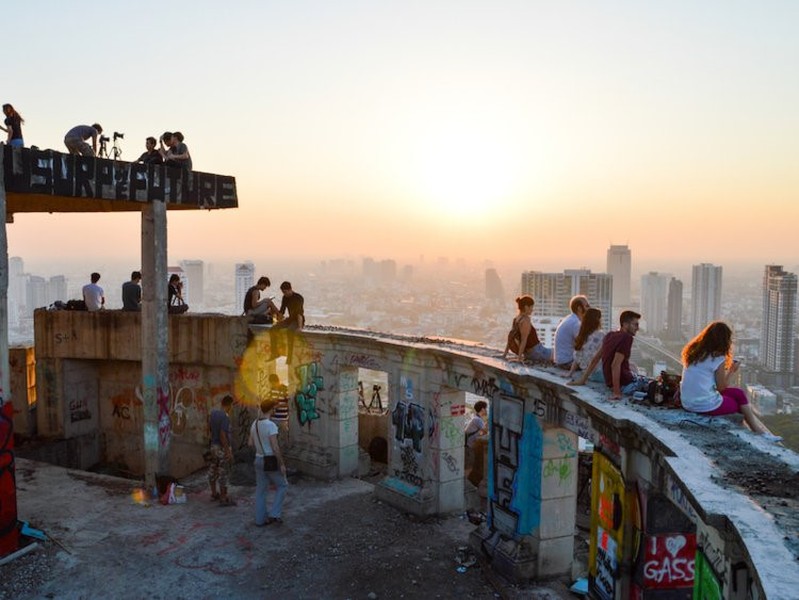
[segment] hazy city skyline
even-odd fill
[[[679,273],[671,263],[756,264],[796,264],[799,176],[793,164],[799,142],[795,113],[799,92],[794,66],[799,55],[798,4],[787,2],[617,3],[612,10],[590,2],[414,3],[237,3],[224,7],[198,0],[191,8],[144,1],[134,10],[108,2],[9,5],[8,47],[26,47],[25,59],[7,64],[4,95],[23,115],[25,144],[63,150],[63,135],[73,124],[99,122],[110,132],[124,132],[123,159],[135,159],[144,149],[144,137],[179,128],[185,135],[197,170],[236,176],[240,208],[224,212],[169,213],[170,256],[232,261],[259,257],[388,256],[403,260],[443,255],[551,270],[586,267],[603,273],[603,255],[610,244],[629,244],[641,269]],[[17,215],[8,227],[9,252],[33,263],[52,258],[120,260],[137,257],[139,245],[139,214]],[[72,44],[89,19],[95,26],[84,34],[92,52],[92,82],[84,86],[73,69],[52,69],[53,57]],[[175,23],[180,23],[180,71],[160,41],[175,39]]]

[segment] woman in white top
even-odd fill
[[[779,442],[782,438],[771,433],[754,413],[743,390],[729,385],[730,381],[738,369],[738,363],[732,359],[732,331],[726,323],[719,321],[711,323],[684,347],[682,354],[683,368],[680,391],[680,397],[683,408],[689,411],[710,416],[726,415],[740,412],[751,430],[762,435],[770,441]]]
[[[276,400],[264,400],[260,406],[260,418],[256,419],[251,426],[248,444],[255,449],[256,500],[255,505],[256,513],[255,522],[256,526],[263,526],[275,523],[282,523],[281,514],[283,501],[287,490],[286,467],[278,444],[278,426],[270,419],[277,404]],[[271,481],[276,491],[271,508],[267,512],[267,499],[268,485]],[[264,470],[264,461],[268,467],[270,462],[276,463],[274,470]]]
[[[577,369],[583,370],[581,376],[572,383],[576,385],[583,385],[588,381],[604,383],[604,379],[601,368],[595,369],[601,363],[602,345],[605,335],[601,328],[602,313],[599,309],[591,307],[585,311],[578,334],[575,339],[573,361],[568,376],[572,376]]]

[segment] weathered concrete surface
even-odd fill
[[[136,482],[66,469],[22,459],[17,465],[20,517],[59,541],[68,551],[52,544],[0,569],[0,598],[150,598],[159,599],[232,598],[250,599],[277,598],[331,599],[364,598],[372,591],[380,598],[455,598],[494,599],[495,593],[476,566],[458,574],[455,557],[472,527],[468,521],[457,516],[420,522],[374,500],[371,484],[350,478],[327,484],[301,478],[291,483],[285,505],[283,526],[254,527],[253,488],[231,486],[239,506],[224,509],[209,500],[203,472],[187,480],[188,504],[144,507],[133,502],[130,495]],[[552,584],[536,595],[530,587],[499,590],[505,592],[526,592],[518,598],[569,598],[562,585]],[[28,589],[15,588],[15,572]],[[41,577],[35,576],[27,562],[35,564]]]

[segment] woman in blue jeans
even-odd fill
[[[278,427],[271,419],[274,410],[278,403],[273,400],[264,400],[260,406],[261,415],[252,423],[248,444],[255,449],[255,460],[254,464],[256,481],[255,522],[256,526],[263,526],[275,523],[279,524],[283,522],[281,516],[282,506],[287,489],[286,468],[278,442]],[[270,482],[276,489],[271,508],[267,512],[267,495]],[[265,462],[267,467],[273,466],[272,470],[264,470]]]

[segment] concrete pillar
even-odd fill
[[[570,573],[573,554],[573,533],[576,503],[577,471],[577,435],[558,427],[544,427],[540,419],[543,415],[541,401],[500,394],[490,404],[490,428],[488,474],[488,495],[489,513],[487,522],[471,535],[471,544],[475,549],[489,553],[497,570],[515,582]]]
[[[436,512],[445,513],[460,511],[464,509],[464,443],[463,422],[465,414],[465,393],[447,388],[442,388],[430,393],[429,413],[431,421],[428,429],[430,433],[430,453],[433,478],[429,483],[436,488],[437,505]]]
[[[154,486],[156,473],[167,474],[169,466],[168,457],[171,435],[171,424],[169,406],[168,379],[167,258],[167,239],[166,206],[163,201],[151,201],[142,210],[141,224],[142,292],[142,388],[144,419],[145,483],[148,490]]]
[[[437,482],[431,466],[429,429],[431,424],[426,399],[430,394],[422,391],[424,372],[420,367],[405,366],[399,370],[389,374],[389,393],[391,414],[389,424],[388,455],[388,474],[375,488],[375,495],[381,500],[412,514],[421,515],[435,514],[437,507]]]
[[[9,366],[7,296],[8,286],[8,253],[6,223],[6,200],[4,176],[4,166],[0,164],[0,222],[2,226],[0,233],[0,557],[15,551],[18,546],[17,511],[13,445],[13,404],[10,397],[10,381]],[[5,156],[5,145],[0,144],[0,158]]]
[[[0,409],[10,398],[9,348],[8,335],[8,305],[7,301],[9,280],[8,265],[8,245],[6,223],[6,204],[4,159],[0,167],[0,223],[2,223],[2,231],[0,231]],[[7,146],[0,143],[0,158],[4,158]],[[10,153],[14,150],[9,148]]]
[[[358,471],[359,450],[358,443],[358,367],[341,367],[338,372],[333,374],[333,383],[329,408],[330,416],[328,441],[333,460],[338,464],[338,477],[356,475]]]

